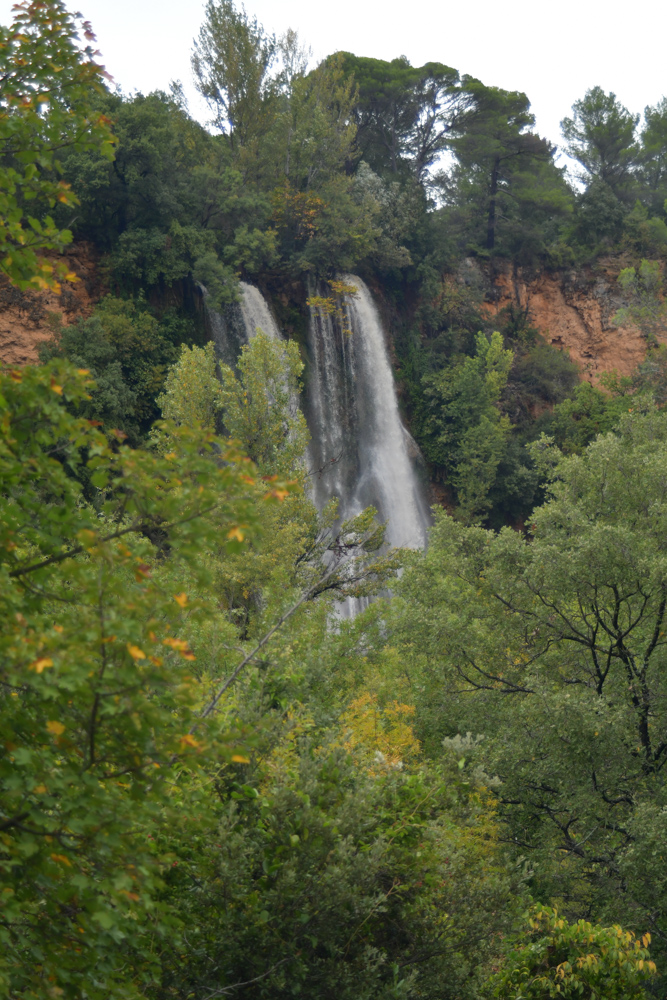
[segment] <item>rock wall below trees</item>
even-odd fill
[[[466,261],[461,276],[468,285],[478,279],[483,282],[484,300],[483,308],[491,316],[512,305],[525,313],[527,326],[536,328],[545,340],[561,350],[566,350],[581,370],[582,377],[595,384],[603,373],[616,370],[620,375],[629,375],[644,358],[646,353],[646,340],[636,326],[615,326],[613,316],[625,303],[619,294],[616,281],[619,270],[618,264],[577,271],[526,274],[508,264],[505,268],[496,266],[484,273],[471,261]],[[667,330],[664,336],[657,338],[667,344]]]
[[[50,337],[49,314],[59,313],[65,326],[81,318],[87,317],[102,294],[102,285],[99,272],[98,257],[91,244],[79,243],[71,246],[62,258],[79,279],[75,282],[62,284],[60,293],[32,290],[22,291],[12,286],[6,278],[0,276],[0,365],[19,366],[38,362],[39,344]]]
[[[498,261],[484,268],[471,258],[461,265],[460,279],[482,290],[484,300],[482,308],[491,317],[510,306],[524,314],[528,326],[536,328],[546,341],[567,352],[588,381],[597,382],[601,374],[615,370],[626,376],[646,357],[646,342],[636,326],[615,326],[613,316],[624,303],[617,289],[618,264],[600,265],[595,269],[557,272],[526,272]],[[37,362],[39,344],[50,336],[49,313],[60,313],[64,326],[88,316],[103,293],[98,257],[92,244],[78,243],[68,249],[65,259],[80,280],[74,284],[63,284],[60,295],[49,292],[30,291],[22,292],[12,287],[6,279],[0,278],[0,365],[17,366]],[[667,343],[667,332],[660,340]]]

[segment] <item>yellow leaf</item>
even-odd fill
[[[241,763],[249,763],[249,759],[246,757],[239,754],[234,754],[231,758],[232,762]]]
[[[58,862],[66,865],[71,868],[71,863],[67,857],[63,855],[57,854],[51,854],[50,856],[53,861],[58,863]]]
[[[184,592],[173,596],[174,599],[181,608],[185,608],[188,600],[187,596]]]
[[[85,376],[90,374],[90,370],[83,368],[79,369],[77,369],[77,373],[80,375]]]
[[[61,396],[63,392],[63,387],[59,385],[52,381],[51,385],[51,389],[56,393]]]
[[[45,668],[53,666],[53,659],[46,657],[39,658],[30,665],[30,669],[35,670],[39,674],[41,674]]]
[[[46,727],[49,733],[56,736],[60,736],[65,730],[65,726],[61,723],[55,720],[47,721]]]
[[[129,653],[134,660],[146,659],[146,655],[142,649],[135,645],[128,643],[127,648]]]
[[[168,637],[163,640],[163,644],[168,646],[177,651],[187,660],[195,660],[195,655],[189,650],[188,643],[184,640]]]
[[[234,527],[228,532],[227,537],[229,539],[235,539],[241,542],[244,540],[244,534],[242,530],[238,527]]]
[[[179,738],[179,743],[182,750],[187,746],[191,747],[195,749],[199,749],[202,744],[198,741],[190,734],[185,734]]]
[[[43,794],[47,792],[47,787],[42,784],[37,786],[32,790],[36,794]]]
[[[187,649],[187,645],[188,645],[186,641],[170,637],[166,637],[168,638],[163,639],[163,644],[168,646],[176,650],[181,651]]]

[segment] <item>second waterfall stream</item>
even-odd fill
[[[321,510],[333,495],[338,497],[340,519],[348,519],[372,504],[377,510],[380,520],[387,523],[386,541],[393,547],[424,548],[430,515],[418,472],[419,450],[401,420],[386,340],[377,308],[365,283],[354,275],[345,275],[342,280],[356,291],[344,299],[345,323],[320,308],[311,308],[307,342],[308,361],[305,380],[304,409],[311,436],[309,459],[314,500]],[[242,282],[240,310],[246,340],[251,340],[259,326],[271,338],[282,337],[265,299],[257,288]]]

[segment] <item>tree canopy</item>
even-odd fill
[[[538,134],[528,95],[493,86],[446,65],[334,53],[315,65],[295,30],[276,39],[235,0],[208,0],[191,62],[212,121],[193,120],[180,87],[131,96],[107,87],[90,26],[56,0],[24,0],[0,35],[0,303],[41,329],[40,364],[0,368],[0,994],[8,1000],[208,1000],[224,996],[342,1000],[644,1000],[665,993],[667,878],[665,862],[667,359],[665,313],[667,114],[664,99],[638,115],[596,86],[563,119],[564,145],[580,174],[568,174],[553,140]],[[362,275],[379,307],[409,446],[437,503],[426,551],[392,550],[373,506],[343,520],[336,497],[316,508],[301,392],[313,375],[308,326],[314,308],[337,317],[343,352],[359,332],[346,320],[351,270]],[[542,274],[570,294],[600,286],[601,323],[637,327],[644,360],[591,383],[535,322],[521,286]],[[282,335],[247,330],[243,281],[263,295]],[[87,297],[76,315],[66,281],[85,281]],[[352,599],[363,611],[347,619],[340,608]],[[360,372],[349,369],[348,405]]]

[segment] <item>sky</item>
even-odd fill
[[[313,0],[246,0],[246,10],[277,35],[291,27],[297,30],[303,43],[311,47],[315,61],[339,49],[386,60],[404,54],[414,66],[436,60],[504,89],[525,91],[531,101],[539,132],[554,142],[559,142],[559,122],[588,88],[597,85],[612,91],[635,114],[667,94],[667,76],[664,47],[667,30],[667,4],[662,0],[646,0],[636,7],[623,0],[558,0],[548,3],[531,0],[402,0],[338,0],[327,4]],[[193,114],[205,121],[207,112],[192,86],[189,59],[193,40],[203,20],[205,0],[73,0],[69,5],[93,23],[105,66],[125,92],[168,89],[171,79],[183,82]],[[0,0],[0,24],[11,21],[11,0]]]

